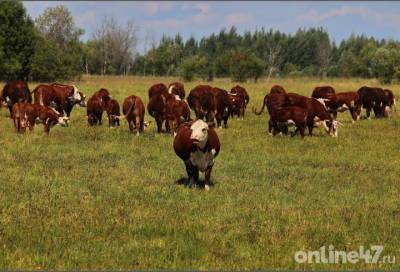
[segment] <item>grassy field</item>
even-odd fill
[[[252,106],[260,108],[264,96],[273,83],[279,83],[292,92],[310,95],[316,85],[331,84],[338,91],[355,91],[362,85],[380,85],[375,80],[355,79],[325,79],[274,79],[267,83],[262,81],[244,84],[250,95],[250,101],[244,121],[230,120],[228,129],[217,130],[222,146],[212,173],[213,186],[209,192],[197,189],[189,189],[176,183],[186,176],[183,163],[175,154],[172,147],[173,136],[156,134],[154,121],[140,138],[128,133],[126,121],[117,129],[110,129],[106,126],[89,128],[86,122],[86,109],[74,107],[69,128],[56,127],[46,136],[41,125],[35,127],[35,132],[17,136],[5,107],[0,112],[0,269],[202,269],[264,269],[268,268],[317,269],[400,269],[400,156],[399,151],[400,115],[397,111],[391,119],[379,120],[362,120],[352,125],[349,112],[339,114],[338,119],[346,125],[340,128],[338,138],[331,138],[321,129],[315,130],[315,137],[301,137],[267,136],[266,129],[268,115],[255,116],[251,111]],[[363,261],[353,264],[297,264],[293,258],[297,250],[316,250],[325,245],[333,245],[337,250],[358,251],[359,246],[384,245],[383,255],[397,256],[396,264],[381,263],[368,265]],[[101,87],[106,87],[121,104],[125,97],[132,94],[141,96],[147,106],[147,89],[152,83],[173,82],[173,78],[105,77],[86,77],[76,85],[88,96]],[[219,79],[211,84],[229,89],[235,84],[227,79]],[[400,85],[387,86],[400,98]],[[184,84],[187,92],[201,81]],[[145,120],[154,120],[147,114]]]

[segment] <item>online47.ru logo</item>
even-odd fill
[[[386,263],[395,264],[395,256],[382,256],[383,246],[379,245],[374,245],[369,248],[371,249],[364,249],[364,246],[360,246],[359,251],[350,251],[348,252],[344,251],[336,250],[332,244],[327,248],[324,246],[316,251],[297,251],[294,256],[296,263],[323,263],[327,264],[350,263],[357,263],[363,261],[366,263]]]

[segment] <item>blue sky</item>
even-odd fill
[[[240,32],[263,27],[267,29],[272,28],[287,33],[293,33],[300,27],[312,27],[321,26],[325,28],[333,39],[338,42],[352,34],[364,34],[378,38],[390,38],[400,40],[400,2],[364,2],[348,1],[316,2],[312,1],[304,2],[297,1],[289,2],[262,2],[258,1],[250,2],[239,1],[229,2],[203,2],[199,1],[189,2],[166,2],[148,1],[138,2],[84,1],[80,2],[74,1],[43,1],[23,3],[32,18],[36,17],[48,7],[59,5],[65,5],[72,13],[78,26],[85,29],[86,33],[82,38],[84,40],[88,39],[96,25],[104,16],[113,16],[122,23],[132,19],[139,25],[139,37],[143,40],[146,32],[152,33],[157,41],[163,34],[174,35],[179,32],[186,39],[192,35],[198,38],[213,32],[217,32],[224,27],[229,28],[234,24]],[[143,41],[138,45],[138,51],[143,51]]]

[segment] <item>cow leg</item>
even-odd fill
[[[357,119],[356,109],[355,108],[351,108],[349,109],[352,119],[352,123],[354,123]]]
[[[210,185],[210,179],[212,168],[212,166],[210,166],[206,169],[205,174],[205,190],[207,191],[211,188],[209,187]]]
[[[156,118],[157,128],[157,132],[160,133],[162,132],[162,125],[163,121],[162,118],[161,118],[157,116]]]
[[[224,120],[224,127],[227,128],[228,126],[227,127],[228,117],[225,117]]]
[[[130,132],[133,132],[134,127],[133,126],[133,120],[128,120],[128,124]]]
[[[299,127],[299,131],[300,131],[301,138],[305,138],[304,137],[305,124],[301,124]]]
[[[268,121],[268,134],[271,135],[272,135],[273,125],[273,123],[271,119]]]
[[[311,136],[313,136],[312,132],[313,130],[314,125],[313,122],[310,122],[308,125],[308,129],[310,137]]]
[[[371,107],[367,107],[366,109],[366,113],[367,119],[370,119]]]
[[[198,177],[198,169],[197,169],[188,163],[185,162],[185,165],[189,181],[188,183],[188,187],[191,188],[195,185],[195,181],[197,181]],[[196,176],[196,169],[197,171],[197,179]]]
[[[102,113],[100,113],[98,117],[98,124],[101,125],[102,125]]]
[[[50,127],[48,124],[45,124],[44,127],[44,132],[48,135],[49,135]]]
[[[139,134],[141,130],[141,125],[140,118],[137,114],[135,119],[136,123],[137,136],[139,136]]]

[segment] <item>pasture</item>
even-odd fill
[[[52,129],[48,138],[44,133],[42,125],[36,125],[34,133],[16,134],[7,109],[1,108],[0,116],[0,268],[19,269],[247,269],[283,268],[302,269],[400,269],[400,156],[399,152],[400,114],[396,111],[392,119],[364,120],[351,124],[349,112],[339,113],[338,118],[345,125],[339,129],[338,138],[331,138],[322,128],[314,130],[315,137],[272,137],[266,134],[268,113],[257,116],[250,111],[253,106],[260,108],[263,98],[273,84],[280,84],[288,90],[309,96],[316,85],[330,84],[338,91],[355,91],[363,85],[380,85],[377,81],[364,79],[325,79],[296,78],[292,79],[272,79],[267,85],[264,80],[242,84],[249,91],[250,99],[244,120],[228,120],[229,129],[217,129],[221,144],[221,151],[216,160],[211,178],[214,184],[209,192],[198,189],[189,189],[178,183],[187,176],[183,163],[175,154],[172,147],[173,136],[156,134],[155,120],[146,113],[145,121],[152,121],[149,128],[139,137],[129,133],[125,120],[118,129],[108,129],[106,114],[101,127],[87,127],[85,108],[74,107],[69,128],[58,127]],[[337,250],[358,251],[359,246],[384,245],[383,255],[397,256],[396,264],[381,263],[368,265],[362,261],[354,264],[297,264],[293,258],[297,250],[316,250],[325,245],[333,245]],[[75,84],[88,98],[101,87],[107,88],[121,104],[125,97],[132,94],[142,97],[146,106],[148,101],[147,91],[150,85],[160,82],[169,83],[177,78],[103,77],[90,76]],[[228,79],[218,79],[210,84],[229,90],[235,84]],[[185,83],[186,94],[201,81]],[[400,98],[400,85],[387,86]],[[31,91],[37,83],[30,83]]]

